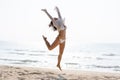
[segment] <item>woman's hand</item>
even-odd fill
[[[59,10],[57,6],[55,6],[55,10]]]
[[[47,10],[45,9],[41,9],[41,11],[47,12]]]

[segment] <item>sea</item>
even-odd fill
[[[64,51],[61,63],[61,66],[63,70],[77,70],[90,71],[107,72],[116,72],[120,73],[120,43],[92,43],[88,44],[79,44],[75,46],[68,46],[66,45],[65,51]],[[30,67],[45,68],[52,68],[57,69],[56,65],[57,63],[58,52],[59,48],[54,49],[56,50],[51,51],[47,50],[46,46],[42,46],[45,48],[39,47],[43,45],[40,45],[36,47],[31,44],[32,45],[26,45],[18,43],[6,41],[0,41],[0,65],[20,66]]]

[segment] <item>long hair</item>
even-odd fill
[[[53,24],[52,20],[51,22],[50,20],[49,27],[52,27],[55,32],[57,29]],[[54,20],[57,20],[59,18],[54,18]]]

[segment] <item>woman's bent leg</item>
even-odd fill
[[[43,38],[45,42],[48,49],[51,50],[55,48],[59,43],[59,37],[57,37],[55,41],[50,45],[50,44],[44,36],[43,37]]]

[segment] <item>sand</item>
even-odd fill
[[[107,73],[103,72],[95,72],[87,71],[69,70],[65,70],[61,71],[58,69],[52,69],[44,68],[28,67],[23,67],[7,66],[1,65],[0,68],[0,80],[120,80],[120,73],[113,73],[107,72],[109,73],[105,72]]]

